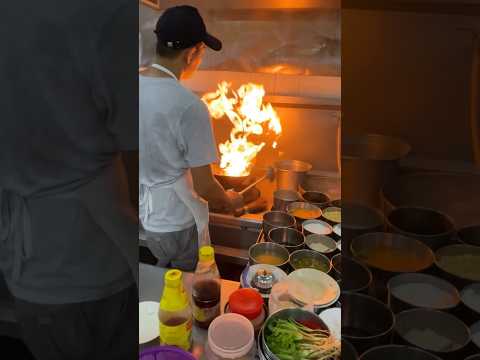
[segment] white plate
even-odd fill
[[[332,277],[317,269],[303,268],[304,269],[295,270],[287,276],[288,288],[288,292],[295,300],[306,305],[315,305],[315,307],[327,307],[335,303],[340,298],[340,288],[337,282]]]
[[[159,303],[151,301],[145,301],[139,303],[139,344],[143,344],[151,341],[155,339],[159,336],[159,324],[158,315]]]
[[[320,313],[319,317],[328,327],[333,337],[339,340],[341,339],[341,308],[329,308]]]

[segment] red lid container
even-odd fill
[[[240,289],[231,294],[229,301],[229,307],[231,312],[239,314],[244,316],[250,320],[254,320],[261,315],[263,308],[264,301],[261,295],[257,290],[249,288],[243,288],[245,289]]]

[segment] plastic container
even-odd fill
[[[176,347],[166,346],[158,346],[150,348],[144,350],[140,353],[139,360],[196,360],[193,355],[183,350]]]
[[[237,290],[231,294],[227,307],[226,312],[239,314],[249,319],[256,334],[260,330],[265,320],[266,314],[264,307],[264,301],[262,295],[257,290],[249,288]]]
[[[199,251],[199,261],[193,278],[192,289],[192,298],[193,314],[195,325],[206,330],[212,321],[220,314],[221,286],[218,268],[215,262],[213,246],[202,246]]]
[[[192,341],[192,313],[187,295],[182,282],[183,275],[181,270],[169,270],[165,275],[165,283],[159,309],[159,329],[160,343],[163,345],[170,345],[178,347],[188,351],[191,347]]]
[[[245,317],[241,315],[233,313],[229,313],[217,317],[211,324],[208,330],[208,340],[205,349],[205,355],[207,360],[225,360],[229,359],[240,360],[251,360],[255,354],[255,350],[254,346],[255,342],[254,329],[252,323]]]

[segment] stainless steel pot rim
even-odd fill
[[[318,234],[313,234],[313,233],[306,236],[305,237],[305,245],[310,249],[314,251],[316,251],[320,253],[327,254],[334,252],[337,250],[337,244],[335,240],[330,237],[326,235]],[[333,246],[328,248],[328,251],[318,251],[311,248],[310,246],[314,241],[315,243],[314,239],[322,239],[326,241],[326,242],[330,242]]]
[[[312,165],[306,162],[298,160],[280,160],[282,161],[277,161],[275,164],[275,168],[280,171],[290,171],[297,172],[301,173],[308,172],[312,169]]]
[[[294,228],[290,227],[276,227],[268,231],[267,238],[268,239],[272,242],[288,248],[292,247],[296,247],[303,246],[305,243],[305,238],[304,234],[300,231]],[[301,239],[297,244],[286,244],[277,242],[272,239],[272,235],[270,234],[277,232],[279,232],[282,231],[293,233]]]
[[[414,352],[421,353],[425,355],[429,355],[430,356],[432,360],[442,360],[441,358],[422,349],[411,346],[405,345],[390,344],[388,345],[382,345],[373,347],[366,351],[360,356],[360,360],[364,359],[367,354],[380,350],[387,349],[403,349],[410,350]]]
[[[396,332],[403,340],[412,345],[418,347],[423,346],[421,345],[412,343],[407,340],[397,329],[398,324],[399,324],[402,317],[409,315],[412,313],[419,313],[423,312],[426,313],[428,312],[450,320],[448,321],[455,322],[462,327],[463,327],[467,335],[464,343],[459,345],[453,349],[446,351],[444,350],[421,348],[428,351],[433,351],[437,353],[444,353],[446,354],[454,352],[463,348],[470,343],[472,337],[470,328],[462,321],[455,316],[447,312],[435,309],[417,308],[412,309],[404,310],[395,315],[396,323]]]
[[[432,281],[443,284],[444,287],[447,288],[458,301],[447,306],[437,307],[427,307],[434,310],[446,310],[455,308],[460,303],[461,297],[460,293],[455,286],[446,280],[436,276],[428,274],[420,273],[410,273],[401,273],[392,277],[387,283],[386,286],[389,293],[394,294],[393,289],[394,284],[393,283],[401,280],[407,277],[413,277],[419,280],[424,279],[426,284],[429,279],[431,281],[427,283],[432,283]],[[419,306],[416,304],[409,303],[409,304],[418,308],[425,308]],[[396,298],[403,302],[406,300],[400,298],[395,295]]]
[[[446,236],[455,232],[456,227],[453,219],[448,215],[438,210],[426,207],[414,206],[400,206],[394,208],[388,215],[386,218],[387,225],[404,234],[409,235],[420,238],[426,238],[424,239],[432,238],[440,236]],[[447,220],[450,225],[450,230],[430,235],[413,233],[403,229],[391,223],[390,217],[394,213],[402,210],[416,210],[427,211],[435,214],[440,216]]]
[[[396,325],[396,318],[392,311],[385,304],[379,300],[370,296],[359,293],[357,293],[350,291],[342,291],[340,296],[347,295],[361,297],[367,300],[375,303],[380,306],[390,314],[391,324],[388,329],[377,334],[372,335],[368,336],[353,336],[342,334],[342,337],[345,337],[347,340],[352,339],[364,340],[373,339],[384,336],[393,331]],[[344,303],[342,301],[342,306]]]

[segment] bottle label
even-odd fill
[[[191,319],[186,322],[180,325],[175,326],[171,326],[160,323],[160,327],[159,331],[160,335],[160,343],[163,345],[168,345],[180,347],[184,350],[188,351],[191,346],[192,334],[192,321]]]
[[[203,308],[199,307],[194,304],[193,305],[193,314],[196,321],[201,322],[207,322],[214,319],[215,318],[220,315],[220,303],[217,303],[217,304],[211,307],[207,307]]]

